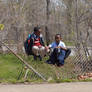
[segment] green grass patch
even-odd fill
[[[25,81],[24,77],[26,72],[25,65],[23,64],[22,63],[19,59],[12,54],[0,54],[0,82],[9,82],[13,83],[20,82],[25,82]],[[38,72],[48,80],[51,76],[52,79],[50,79],[56,81],[57,79],[57,75],[56,71],[57,72],[61,73],[58,75],[62,77],[60,78],[63,79],[69,77],[67,76],[67,72],[70,72],[68,68],[72,69],[74,67],[66,62],[65,66],[63,68],[59,69],[57,67],[44,63],[44,60],[45,62],[48,58],[49,57],[45,57],[42,62],[41,60],[40,62],[39,58],[37,61],[34,61],[32,56],[26,57],[25,57],[21,55],[19,55],[23,58],[25,58],[23,59],[27,61],[27,63],[28,63]],[[42,79],[37,76],[34,72],[29,70],[26,80],[27,82],[27,80],[31,82],[34,81],[39,82],[39,79],[42,83]],[[21,71],[22,69],[22,73]],[[69,76],[71,76],[70,74]]]
[[[38,83],[42,83],[43,81],[42,79],[37,76],[34,72],[29,70],[27,76],[25,80],[24,78],[26,71],[25,65],[16,57],[12,54],[0,54],[0,83],[14,83],[12,84],[19,83],[31,82]],[[74,67],[71,62],[72,62],[72,57],[70,57],[65,61],[65,65],[63,67],[59,68],[55,67],[55,66],[44,63],[44,60],[45,62],[48,58],[49,57],[45,57],[41,62],[39,59],[36,61],[34,61],[32,56],[27,57],[20,55],[23,59],[27,61],[28,65],[29,64],[38,72],[43,76],[44,76],[49,83],[54,83],[52,82],[56,83],[67,82],[71,82],[76,81],[76,75],[72,73],[72,71]],[[86,81],[92,81],[90,80],[83,80]],[[59,79],[57,78],[58,76],[59,78]]]
[[[14,55],[10,54],[0,54],[0,80],[8,80],[13,79],[11,80],[16,79],[17,79],[18,74],[18,70],[19,70],[22,64]]]

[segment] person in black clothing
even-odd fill
[[[34,31],[31,35],[30,33],[29,36],[27,40],[28,46],[27,44],[27,48],[28,52],[27,50],[28,54],[29,55],[33,55],[35,60],[38,58],[36,57],[40,57],[40,60],[45,56],[46,52],[46,51],[43,38],[41,33],[42,31],[43,30],[39,27],[34,27]]]

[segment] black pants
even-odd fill
[[[59,64],[64,65],[64,60],[70,55],[71,51],[71,49],[67,49],[66,51],[61,49],[55,48],[51,54],[50,56],[50,60],[52,63],[53,64]]]

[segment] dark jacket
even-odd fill
[[[32,48],[34,44],[35,38],[36,40],[36,36],[33,32],[33,34],[29,34],[29,35],[27,39],[24,43],[25,50],[27,55],[33,55]],[[44,45],[44,41],[42,36],[38,37],[40,38],[40,43],[43,47]],[[31,43],[28,43],[29,42]]]

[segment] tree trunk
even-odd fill
[[[47,5],[46,8],[46,17],[47,15],[46,20],[45,33],[46,37],[46,41],[47,45],[49,44],[50,40],[49,30],[48,26],[50,14],[49,6],[50,4],[50,0],[46,0]]]

